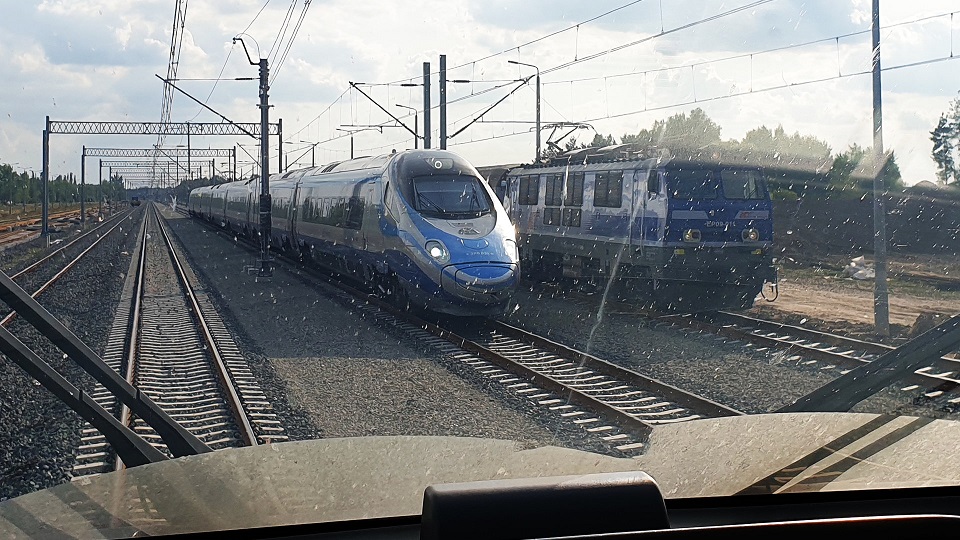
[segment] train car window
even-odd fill
[[[349,200],[345,223],[346,228],[350,229],[359,230],[361,227],[364,208],[364,203],[362,197],[351,197]]]
[[[562,218],[561,225],[569,227],[581,227],[581,218],[582,210],[578,208],[564,208]]]
[[[725,169],[720,172],[723,194],[726,199],[742,199],[757,200],[765,198],[765,192],[763,179],[759,170],[743,169]]]
[[[544,206],[561,206],[562,200],[562,192],[563,184],[561,175],[551,175],[546,178],[546,192]]]
[[[566,189],[564,199],[564,206],[583,206],[584,182],[584,172],[575,172],[567,175],[566,184]]]
[[[599,207],[620,208],[622,204],[623,171],[609,171],[607,172],[597,172],[595,182],[594,207]]]
[[[717,182],[712,171],[708,169],[678,169],[667,172],[667,178],[668,192],[672,198],[677,199],[695,200],[716,199],[718,190]]]
[[[520,180],[520,188],[518,204],[525,205],[537,205],[539,202],[539,176],[523,176]]]
[[[334,225],[338,227],[345,227],[345,223],[347,211],[347,198],[341,197],[337,199],[335,211],[333,212],[334,216]]]
[[[543,222],[544,225],[561,225],[561,208],[557,207],[544,207]]]

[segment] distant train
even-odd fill
[[[138,196],[133,196],[130,201],[130,205],[133,206],[140,206],[141,202]]]
[[[537,166],[479,168],[501,199],[516,229],[525,276],[555,279],[563,276],[601,285],[611,298],[642,303],[658,308],[694,311],[750,307],[766,282],[777,282],[771,254],[773,237],[772,205],[763,173],[757,166],[725,164],[716,159],[706,160],[646,157],[628,145],[574,151]]]
[[[473,166],[452,152],[431,150],[414,150],[376,157],[361,158],[273,175],[270,180],[272,203],[272,241],[274,246],[369,284],[398,303],[455,315],[488,315],[502,312],[519,279],[518,252],[515,232],[499,200]],[[255,238],[260,232],[258,209],[258,184],[254,180],[193,189],[189,196],[189,213]]]

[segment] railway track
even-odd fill
[[[681,328],[696,333],[712,334],[745,343],[761,353],[782,355],[786,361],[827,371],[833,370],[842,375],[857,367],[865,364],[894,349],[893,346],[865,341],[726,311],[690,314],[669,314],[643,309],[628,308],[620,313],[643,318],[654,326]],[[960,358],[941,357],[931,361],[929,365],[919,369],[903,379],[900,389],[905,392],[920,392],[928,399],[943,398],[950,405],[960,404],[960,396],[948,396],[960,386]],[[574,301],[584,305],[586,309],[596,309],[596,297],[575,297]],[[628,306],[618,306],[621,310]]]
[[[788,355],[788,360],[799,362],[804,365],[822,364],[821,369],[836,369],[842,374],[875,359],[895,348],[888,345],[870,342],[729,312],[718,312],[713,314],[700,314],[692,316],[660,316],[660,320],[698,331],[708,332],[753,344],[761,351],[775,350]],[[947,357],[933,359],[930,365],[917,370],[904,380],[903,391],[923,391],[924,396],[931,399],[941,397],[960,386],[960,360]],[[960,403],[960,396],[946,399],[951,404]]]
[[[204,292],[198,288],[195,277],[183,263],[164,224],[152,204],[148,204],[139,235],[138,247],[125,283],[121,299],[102,359],[154,401],[175,420],[213,449],[239,447],[286,440],[282,426],[235,343]],[[122,468],[103,436],[88,424],[81,430],[81,443],[73,471],[75,478]],[[119,406],[114,396],[99,385],[90,395],[104,408],[117,414],[121,421],[163,452],[170,454],[158,435],[125,406]]]
[[[508,390],[576,425],[611,448],[628,455],[642,452],[649,434],[655,426],[704,418],[737,415],[741,412],[588,354],[500,322],[487,320],[480,328],[463,329],[451,321],[427,321],[319,270],[281,256],[285,262],[328,285],[332,297],[351,309],[358,309],[374,319],[397,328],[419,342],[435,348],[447,358],[471,368],[481,376],[502,385]],[[242,244],[251,251],[257,248],[248,243]],[[208,224],[213,230],[223,230]]]
[[[26,267],[14,273],[10,277],[22,287],[27,290],[32,290],[31,297],[36,298],[63,277],[85,257],[95,250],[98,245],[121,227],[130,211],[119,215],[78,236],[69,242],[58,248]],[[0,326],[7,327],[17,315],[13,312],[9,312],[0,321]],[[59,265],[54,262],[67,257],[67,253],[79,248],[83,248],[65,263],[60,260]],[[89,244],[83,247],[89,240]]]

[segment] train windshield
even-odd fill
[[[713,171],[708,169],[679,169],[666,172],[668,191],[671,198],[678,199],[693,200],[716,199],[718,191],[717,181]]]
[[[759,200],[764,199],[766,193],[764,180],[760,171],[752,169],[723,169],[720,174],[724,198],[729,199],[754,200]]]
[[[426,217],[432,217],[450,219],[461,219],[471,217],[477,217],[490,213],[492,204],[487,193],[480,184],[478,179],[472,176],[456,175],[435,175],[413,178],[413,204],[416,210]]]

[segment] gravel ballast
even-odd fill
[[[6,357],[0,357],[0,477],[0,500],[43,489],[68,481],[73,457],[78,447],[81,418]],[[61,280],[56,283],[39,298],[39,302],[96,352],[100,353],[113,320],[113,316],[135,241],[141,213],[137,213],[122,230],[115,231]],[[10,327],[11,332],[38,354],[67,379],[87,391],[93,388],[94,381],[24,320],[17,318]]]
[[[822,362],[803,364],[806,359],[790,360],[795,354],[769,350],[761,351],[747,345],[711,334],[688,332],[676,327],[658,326],[628,305],[616,302],[602,303],[602,292],[585,293],[574,289],[571,283],[555,284],[527,284],[516,293],[513,308],[504,320],[568,345],[748,413],[773,412],[832,380],[840,374],[840,369],[830,369]],[[853,411],[944,417],[950,413],[936,408],[915,406],[912,401],[915,395],[888,388],[858,405]]]
[[[257,280],[255,271],[245,271],[257,266],[255,256],[220,234],[186,218],[166,212],[173,230],[258,375],[266,392],[283,418],[292,438],[307,438],[385,435],[445,435],[512,439],[534,445],[572,444],[585,449],[594,449],[581,429],[535,408],[529,401],[505,390],[501,385],[484,380],[477,373],[455,364],[395,329],[366,319],[357,311],[330,298],[315,280],[281,266],[270,280]]]

